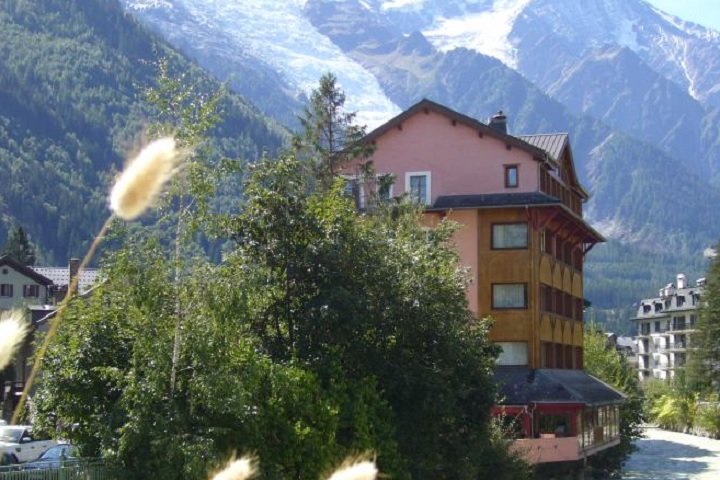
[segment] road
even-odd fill
[[[633,453],[626,463],[622,477],[623,480],[720,480],[720,441],[697,436],[666,431],[655,428],[647,428],[646,433],[646,438],[640,439],[637,443],[638,450]]]

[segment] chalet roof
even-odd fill
[[[591,406],[623,403],[626,396],[605,383],[581,370],[559,369],[531,369],[527,367],[498,367],[493,374],[498,385],[501,400],[500,405],[527,405],[533,403],[581,403]]]
[[[29,278],[42,285],[48,286],[53,283],[51,279],[36,271],[32,268],[24,265],[7,255],[0,256],[0,266],[5,265],[11,268]]]
[[[554,133],[550,134],[519,135],[518,138],[530,144],[547,152],[556,163],[559,163],[563,150],[568,141],[569,137],[567,133]]]
[[[427,99],[422,99],[417,103],[369,133],[364,137],[364,141],[368,142],[373,141],[390,130],[399,126],[407,119],[415,115],[420,112],[428,112],[432,111],[438,113],[447,117],[454,122],[457,122],[476,130],[483,135],[487,135],[502,141],[511,146],[522,149],[530,154],[538,161],[548,161],[548,155],[546,151],[519,138],[502,132],[473,118],[455,111],[447,107]]]
[[[540,192],[521,192],[519,193],[472,194],[470,195],[454,195],[438,196],[433,205],[426,209],[427,211],[469,208],[477,208],[499,206],[562,205],[562,202],[556,198]]]
[[[68,286],[70,281],[69,267],[31,267],[34,271],[50,279],[52,283],[58,286]],[[78,291],[82,293],[90,289],[97,280],[99,271],[96,269],[83,269],[80,275],[78,285]]]

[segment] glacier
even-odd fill
[[[245,54],[259,58],[277,70],[292,87],[305,94],[309,94],[318,84],[319,77],[328,72],[335,74],[341,88],[347,93],[346,110],[357,112],[357,122],[373,129],[400,112],[400,108],[387,97],[374,76],[345,54],[326,37],[320,34],[303,15],[304,0],[175,0],[171,2],[159,0],[125,0],[126,8],[139,11],[152,8],[172,8],[172,4],[181,5],[193,18],[183,19],[219,32],[233,44],[227,48],[241,50]]]

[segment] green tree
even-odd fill
[[[716,256],[711,262],[706,275],[706,283],[698,316],[697,331],[693,334],[691,339],[693,351],[688,360],[688,380],[693,389],[708,394],[720,394],[720,257]]]
[[[5,244],[2,250],[2,255],[8,255],[24,265],[31,266],[35,264],[36,258],[35,249],[29,240],[22,227],[17,226],[9,233],[7,242]]]
[[[219,266],[198,259],[177,281],[173,256],[152,233],[125,232],[124,247],[105,258],[105,283],[89,298],[76,299],[49,352],[36,402],[39,417],[47,423],[52,411],[65,427],[62,434],[83,446],[87,454],[103,453],[121,461],[128,478],[204,478],[209,467],[225,459],[233,451],[258,453],[263,479],[314,478],[352,452],[375,451],[381,470],[395,478],[477,479],[507,466],[500,454],[505,446],[489,428],[489,410],[495,399],[491,373],[497,351],[486,338],[488,324],[474,319],[465,304],[465,281],[449,240],[453,227],[446,223],[435,229],[421,228],[417,211],[410,205],[399,205],[389,215],[358,216],[338,184],[328,192],[308,193],[300,162],[291,157],[263,161],[253,168],[245,184],[246,200],[242,213],[222,224],[237,246]],[[170,395],[177,294],[182,297],[184,341],[176,367],[175,392]]]
[[[337,77],[331,73],[326,73],[320,78],[318,88],[311,93],[310,102],[299,119],[303,129],[302,133],[294,138],[294,143],[297,150],[311,159],[313,163],[315,176],[321,188],[327,190],[331,187],[340,167],[350,159],[366,157],[372,152],[372,146],[363,144],[359,141],[365,136],[365,128],[355,124],[356,112],[345,112],[344,108],[346,99],[344,92],[337,84]]]
[[[626,358],[608,344],[606,335],[599,331],[596,324],[591,323],[586,326],[583,342],[584,366],[587,372],[614,387],[626,395],[626,400],[620,408],[620,430],[621,444],[602,456],[604,460],[612,467],[619,467],[621,463],[633,449],[632,441],[642,436],[641,424],[644,420],[643,394],[640,388],[636,370],[630,366]]]
[[[359,430],[352,416],[344,418],[337,441],[350,448],[370,433],[368,446],[377,448],[380,463],[390,475],[404,477],[408,471],[413,478],[477,478],[489,449],[488,412],[494,401],[491,373],[497,351],[486,338],[488,324],[474,319],[466,304],[464,279],[450,240],[454,228],[447,222],[432,230],[420,226],[419,213],[408,203],[371,216],[357,216],[353,203],[342,195],[341,181],[326,193],[309,194],[300,163],[290,156],[279,160],[262,162],[254,169],[245,191],[247,202],[243,211],[228,227],[238,242],[238,251],[227,261],[238,273],[251,272],[265,287],[257,293],[251,327],[271,357],[280,362],[297,361],[317,375],[323,384],[332,385],[342,378],[353,393],[358,385],[372,385],[382,403],[360,407],[369,412],[368,427]],[[393,471],[393,463],[385,464],[386,445],[397,444],[406,469]],[[350,410],[356,409],[357,401],[351,398]],[[390,428],[377,429],[387,421]]]

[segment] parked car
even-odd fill
[[[37,458],[50,447],[57,444],[56,441],[40,437],[33,436],[32,427],[25,425],[15,425],[13,426],[0,426],[0,454],[5,453],[13,454],[20,462],[26,462]]]
[[[0,453],[0,467],[6,467],[14,465],[19,463],[19,461],[15,455],[9,452],[3,451],[5,452]]]
[[[60,444],[49,448],[35,460],[25,463],[23,467],[24,470],[33,469],[51,469],[63,467],[67,462],[72,462],[80,457],[77,449],[74,445],[66,444]]]

